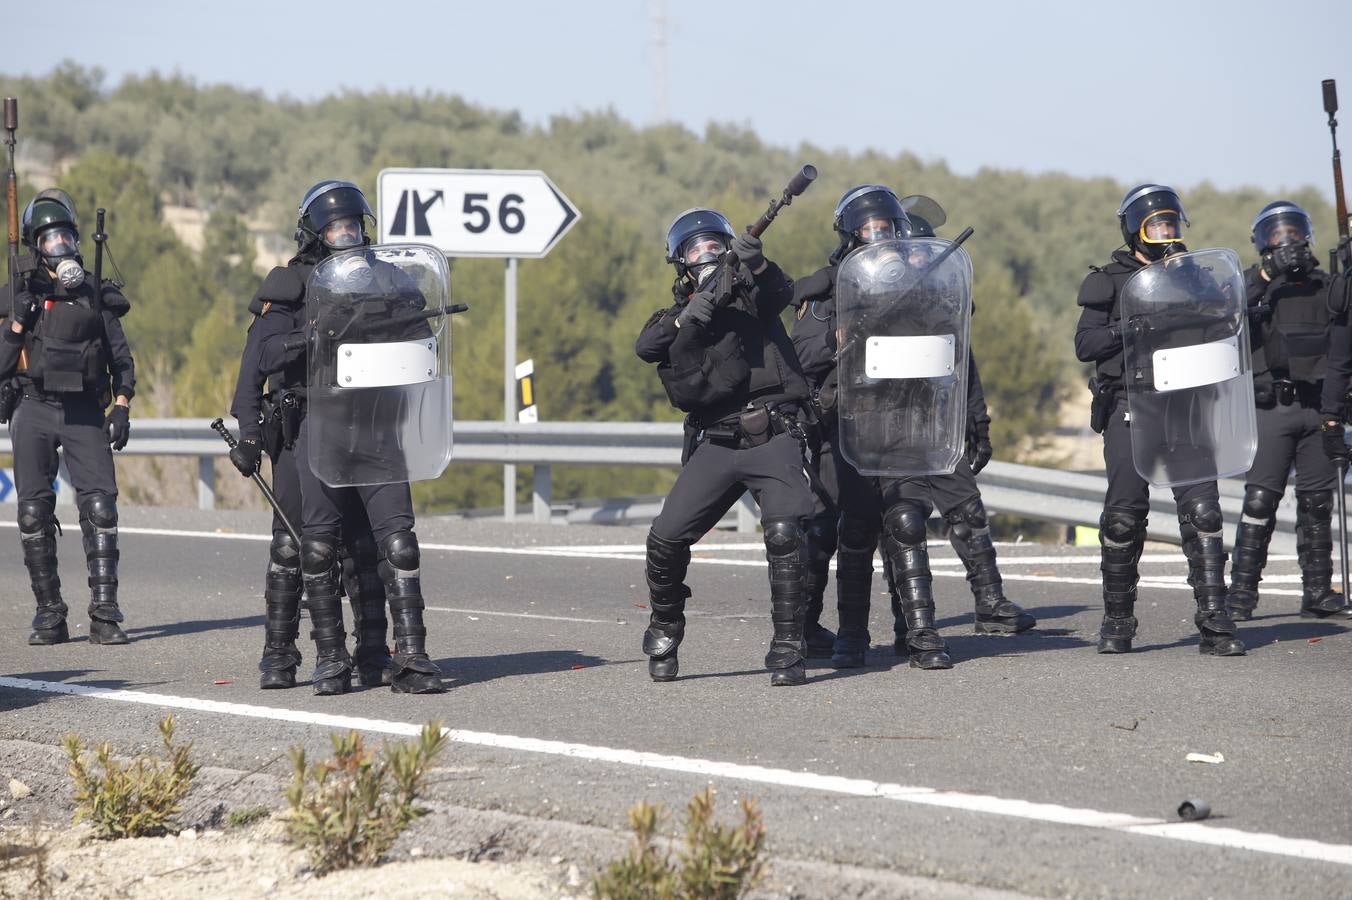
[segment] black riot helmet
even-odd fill
[[[898,237],[936,238],[935,229],[946,223],[946,213],[936,201],[924,195],[910,195],[901,199],[900,203],[908,218],[910,224]]]
[[[327,250],[342,250],[370,243],[367,227],[367,220],[373,227],[375,218],[361,190],[351,182],[336,180],[325,180],[316,184],[307,191],[299,206],[295,239],[300,251],[318,245]]]
[[[727,217],[715,210],[704,208],[693,208],[677,215],[668,228],[666,243],[667,261],[675,265],[680,278],[689,278],[698,283],[707,268],[716,264],[719,258],[728,248],[736,233]]]
[[[846,191],[835,208],[833,226],[842,241],[835,255],[838,259],[860,244],[891,239],[906,234],[911,228],[910,220],[895,192],[883,185],[869,184],[857,186]]]
[[[1314,242],[1314,231],[1311,219],[1305,209],[1290,201],[1280,200],[1268,204],[1258,213],[1252,225],[1251,236],[1254,246],[1260,255],[1268,253],[1280,246],[1302,242],[1312,246]]]
[[[1190,224],[1177,193],[1170,187],[1158,184],[1143,184],[1132,189],[1125,195],[1117,213],[1120,221],[1122,235],[1129,248],[1140,251],[1153,261],[1169,255],[1187,251],[1182,241],[1183,227]]]
[[[83,263],[79,253],[79,241],[78,222],[74,202],[66,192],[54,188],[42,191],[33,198],[22,213],[21,235],[23,243],[34,251],[67,288],[75,288],[84,281]]]

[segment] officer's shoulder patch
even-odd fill
[[[1101,269],[1093,268],[1081,284],[1077,301],[1078,306],[1097,306],[1109,304],[1115,299],[1115,288],[1113,279]]]
[[[277,266],[270,271],[256,293],[255,300],[264,302],[297,303],[304,297],[304,283],[293,268],[286,266]]]

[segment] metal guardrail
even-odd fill
[[[455,423],[453,461],[533,466],[533,517],[536,521],[567,520],[552,514],[552,465],[592,465],[678,468],[683,435],[680,423],[628,423],[620,422],[511,424],[493,421],[467,421]],[[980,475],[983,496],[989,510],[1071,525],[1097,524],[1106,487],[1105,476],[994,461]],[[123,454],[198,457],[198,506],[208,510],[215,505],[214,459],[228,454],[225,444],[211,432],[207,418],[133,419],[131,440]],[[1150,538],[1178,543],[1176,511],[1170,491],[1151,489]],[[1294,553],[1294,502],[1281,505],[1271,550],[1278,553]],[[1221,481],[1222,506],[1227,520],[1227,541],[1240,514],[1244,484],[1238,480]],[[738,511],[739,528],[755,528],[754,507],[746,499]],[[7,430],[0,438],[0,453],[12,452]]]

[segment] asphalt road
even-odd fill
[[[840,862],[1043,896],[1244,897],[1352,895],[1352,801],[1346,748],[1352,736],[1352,638],[1344,626],[1298,618],[1298,571],[1290,557],[1272,561],[1258,618],[1242,628],[1251,653],[1242,659],[1203,658],[1198,654],[1182,557],[1169,548],[1147,552],[1137,653],[1103,658],[1092,650],[1098,619],[1096,551],[1029,545],[1000,547],[1008,594],[1040,618],[1039,629],[1011,639],[971,633],[971,598],[950,550],[933,548],[940,620],[957,666],[948,672],[920,672],[891,655],[885,597],[878,596],[871,666],[862,670],[812,669],[807,687],[771,689],[761,665],[770,632],[764,558],[750,536],[718,535],[697,546],[680,680],[651,684],[639,645],[645,618],[640,529],[439,521],[420,522],[430,650],[449,675],[447,695],[409,698],[378,689],[332,698],[257,689],[265,520],[251,514],[134,509],[123,511],[122,589],[130,646],[88,645],[79,527],[68,527],[59,549],[75,641],[38,649],[25,645],[32,605],[13,522],[0,522],[0,675],[0,737],[53,744],[71,728],[130,750],[153,742],[155,720],[172,709],[206,763],[253,770],[295,742],[326,750],[328,730],[353,724],[393,735],[434,717],[458,732],[450,757],[461,777],[440,789],[459,804],[617,828],[640,798],[679,806],[708,781],[728,795],[758,797],[777,856]],[[1174,810],[1187,798],[1204,798],[1215,812],[1206,823],[1180,824]],[[97,696],[62,694],[68,684],[105,690]],[[1218,764],[1185,761],[1189,752],[1224,756]]]

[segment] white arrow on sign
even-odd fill
[[[536,170],[497,170],[392,168],[380,171],[376,187],[380,243],[418,242],[433,244],[451,257],[543,258],[581,216],[576,207],[561,193],[544,172]]]

